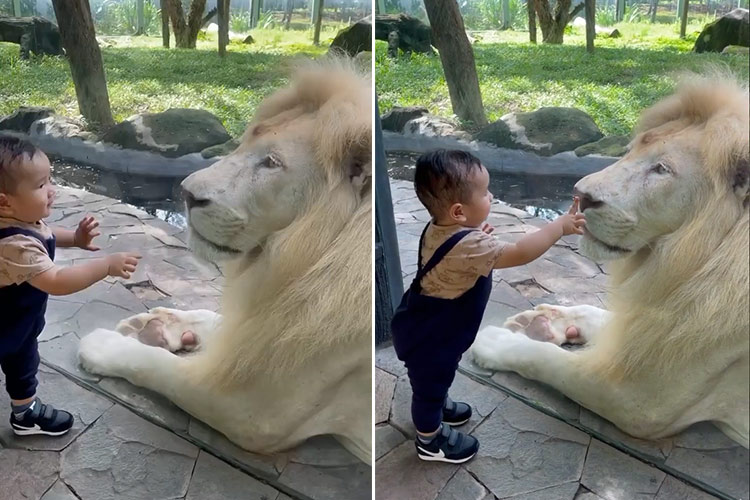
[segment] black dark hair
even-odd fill
[[[458,150],[447,150],[441,149],[421,155],[417,161],[414,182],[416,193],[419,199],[433,217],[437,216],[440,212],[455,202],[466,202],[471,193],[472,186],[466,181],[475,170],[481,170],[482,166],[480,160],[469,152]]]
[[[16,187],[18,175],[16,171],[19,164],[19,160],[23,162],[23,156],[27,155],[29,161],[40,150],[30,142],[26,140],[13,136],[0,134],[0,193],[13,193]]]

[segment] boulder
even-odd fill
[[[218,118],[205,110],[176,108],[159,113],[147,113],[135,115],[109,129],[102,138],[103,142],[114,144],[129,149],[152,151],[171,158],[201,151],[208,147],[227,142],[231,138]]]
[[[715,21],[705,26],[696,41],[693,49],[696,53],[709,52],[722,52],[724,48],[730,45],[736,45],[744,47],[750,47],[750,12],[748,9],[736,8]]]
[[[345,53],[352,57],[363,51],[372,52],[372,24],[371,17],[367,17],[339,31],[330,46],[329,50],[340,51]]]
[[[235,150],[240,144],[238,140],[234,139],[230,139],[230,140],[222,144],[217,145],[206,148],[201,151],[201,156],[206,159],[213,158],[219,156],[224,156],[229,154]]]
[[[721,54],[726,55],[737,55],[742,56],[746,58],[750,55],[750,47],[745,47],[734,45],[727,45],[721,52]]]
[[[427,109],[423,107],[412,106],[414,107],[397,107],[393,108],[381,117],[381,126],[383,130],[387,130],[402,133],[407,122],[416,118],[418,118],[429,113]]]
[[[95,142],[97,138],[95,134],[86,131],[84,123],[77,119],[55,115],[35,121],[31,126],[28,133],[32,137],[46,136],[58,139],[66,139],[75,138]]]
[[[429,137],[450,137],[463,140],[470,141],[472,137],[467,132],[458,129],[456,125],[452,122],[443,118],[428,114],[408,121],[403,128],[403,134],[407,136],[411,135]]]
[[[377,40],[388,41],[388,37],[390,33],[395,31],[398,35],[399,49],[405,52],[417,52],[430,54],[434,53],[431,42],[431,28],[420,20],[411,16],[404,14],[399,14],[395,15],[377,15],[375,18],[375,37]]]
[[[31,126],[35,121],[52,116],[54,113],[51,108],[43,107],[29,107],[23,106],[7,117],[0,119],[0,130],[10,130],[19,132],[28,133]]]
[[[62,55],[63,51],[59,31],[57,25],[46,19],[39,17],[10,17],[0,15],[0,41],[15,43],[20,45],[20,57],[26,60],[31,52],[37,55]]]
[[[621,157],[625,155],[627,146],[631,140],[628,136],[618,135],[613,136],[607,136],[595,142],[583,145],[575,149],[576,156],[580,157],[592,154],[596,154],[604,156]]]
[[[523,113],[511,113],[502,117],[500,121],[504,122],[510,132],[510,139],[504,127],[496,122],[486,126],[477,134],[476,138],[500,147],[525,150],[534,152],[542,156],[549,156],[565,151],[571,151],[582,145],[597,141],[604,136],[589,115],[582,111],[574,108],[556,107],[547,107],[533,112]]]

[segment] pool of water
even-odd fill
[[[531,215],[547,220],[553,220],[567,211],[572,202],[573,187],[580,177],[507,173],[501,171],[491,170],[490,175],[490,190],[496,199],[513,207],[523,210]],[[387,153],[388,173],[392,178],[413,181],[414,175],[414,166],[419,155],[403,153]]]
[[[123,174],[117,174],[103,171],[98,168],[61,161],[52,161],[52,178],[54,183],[61,186],[77,188],[116,199],[139,208],[156,217],[178,227],[186,228],[186,219],[184,213],[184,204],[181,194],[180,185],[181,179]]]

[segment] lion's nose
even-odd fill
[[[574,189],[574,195],[580,198],[579,208],[580,212],[584,212],[588,208],[596,208],[602,206],[603,202],[595,199],[588,193],[582,191],[576,187]]]
[[[183,197],[185,201],[187,209],[189,210],[196,207],[202,207],[207,205],[211,202],[205,199],[201,199],[194,196],[191,192],[186,189],[183,189]]]

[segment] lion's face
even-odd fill
[[[249,129],[237,150],[212,166],[194,173],[183,181],[190,232],[189,245],[196,254],[208,260],[217,261],[232,259],[251,252],[262,244],[267,236],[288,226],[305,206],[311,191],[310,187],[324,178],[321,169],[315,164],[311,139],[312,120],[303,116],[277,127],[269,128],[257,127]]]
[[[581,197],[581,208],[585,213],[587,222],[580,250],[594,260],[602,261],[622,258],[652,244],[656,239],[679,228],[691,214],[699,183],[706,182],[700,164],[700,133],[695,127],[681,128],[674,122],[638,135],[632,142],[630,151],[619,161],[604,170],[585,177],[576,184],[575,190]]]

